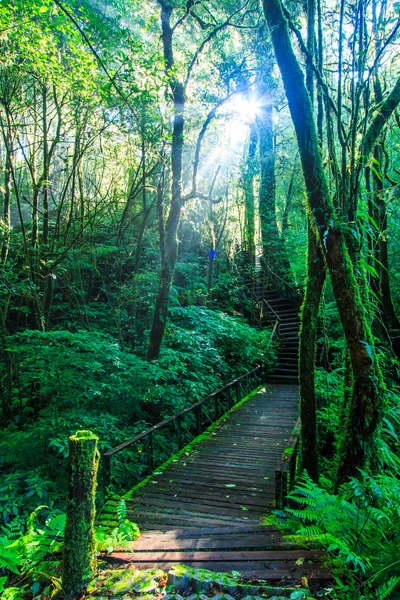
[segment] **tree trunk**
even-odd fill
[[[4,186],[4,202],[3,207],[4,229],[5,229],[3,237],[1,253],[1,262],[4,267],[7,260],[10,242],[11,220],[11,197],[12,167],[11,163],[12,147],[12,142],[11,131],[8,130],[5,135],[5,150],[6,154],[5,161]]]
[[[276,213],[275,209],[276,197],[275,160],[274,134],[273,127],[273,108],[272,104],[268,104],[260,109],[261,115],[257,120],[259,143],[260,167],[259,208],[263,254],[264,262],[276,272],[280,273],[278,262],[279,251],[278,251],[279,235],[276,220]]]
[[[74,435],[70,437],[69,458],[69,478],[67,504],[67,517],[64,544],[64,557],[62,583],[63,591],[67,597],[76,598],[84,589],[94,574],[96,567],[96,546],[94,529],[96,480],[99,460],[97,445],[98,437],[89,431],[79,431]]]
[[[308,231],[307,280],[301,315],[301,324],[299,338],[299,372],[300,394],[300,413],[302,425],[302,446],[303,466],[314,481],[318,481],[318,457],[316,403],[315,386],[315,370],[316,342],[319,307],[326,275],[325,263],[319,243],[311,224],[309,222]]]
[[[171,190],[171,205],[165,227],[165,258],[161,269],[159,289],[156,301],[147,355],[148,361],[158,358],[167,320],[171,287],[177,259],[178,245],[177,235],[181,213],[181,193],[182,159],[184,136],[184,115],[185,97],[183,84],[175,77],[171,75],[174,64],[172,44],[173,30],[170,23],[173,8],[160,1],[161,7],[162,35],[165,61],[174,103],[174,114],[171,156],[172,183]]]
[[[305,85],[304,76],[291,46],[286,20],[279,0],[263,0],[263,6],[274,48],[278,65],[281,72],[299,147],[309,206],[326,260],[340,317],[345,334],[350,353],[354,375],[354,384],[349,414],[340,461],[338,477],[341,482],[352,476],[358,476],[358,468],[365,468],[366,463],[376,460],[376,446],[374,439],[381,422],[384,390],[382,376],[375,355],[373,339],[361,299],[357,282],[336,214],[328,190],[309,96]]]
[[[244,177],[245,220],[245,250],[248,252],[250,265],[254,267],[255,261],[255,207],[254,188],[255,166],[255,158],[258,140],[256,127],[253,122],[250,126],[249,145],[247,158],[246,171]]]
[[[374,153],[375,165],[372,171],[373,189],[373,198],[372,203],[375,210],[376,221],[379,227],[379,236],[375,248],[375,267],[379,274],[378,281],[377,292],[382,311],[383,320],[389,333],[393,330],[398,331],[400,328],[400,323],[397,317],[392,300],[389,270],[388,248],[387,241],[387,216],[382,164],[383,160],[383,140],[374,147]]]

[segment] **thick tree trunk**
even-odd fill
[[[312,479],[317,482],[319,473],[318,456],[318,441],[317,408],[315,389],[315,369],[316,343],[319,309],[326,273],[324,257],[315,231],[313,227],[314,223],[308,218],[308,227],[307,279],[304,299],[301,314],[301,324],[299,338],[299,372],[300,394],[300,413],[302,425],[302,451],[303,465]],[[316,9],[314,0],[308,0],[307,11],[307,47],[311,56],[315,56],[315,35],[314,26]],[[314,103],[314,75],[311,68],[307,64],[306,79],[306,85],[312,105]],[[320,148],[322,143],[322,134],[320,131],[318,137]]]
[[[311,224],[309,222],[308,233],[307,278],[304,299],[301,314],[301,323],[299,341],[299,372],[300,394],[300,413],[302,425],[302,446],[303,466],[314,481],[318,481],[318,455],[315,380],[315,363],[317,330],[319,307],[326,275],[325,262],[318,240]]]
[[[359,289],[354,273],[352,265],[328,190],[309,96],[305,85],[304,76],[291,46],[286,20],[279,0],[263,0],[263,6],[274,48],[278,65],[280,69],[298,142],[310,210],[314,219],[329,271],[341,321],[350,353],[354,375],[354,386],[349,414],[340,461],[338,477],[341,481],[358,474],[358,468],[365,468],[366,463],[376,460],[376,445],[373,440],[381,422],[384,394],[382,378],[374,350],[374,344],[367,318],[360,297]]]
[[[67,504],[67,518],[65,531],[62,585],[65,596],[71,598],[76,598],[85,588],[96,569],[96,546],[94,529],[96,480],[99,460],[97,445],[98,437],[89,431],[79,431],[74,435],[70,437],[69,458],[69,478]]]

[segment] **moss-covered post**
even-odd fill
[[[99,459],[99,453],[97,449],[98,438],[92,432],[83,430],[70,437],[69,456],[69,475],[67,505],[67,516],[65,532],[62,586],[64,595],[74,599],[85,587],[94,573],[96,566],[96,548],[94,528],[95,510],[95,497],[96,481]]]

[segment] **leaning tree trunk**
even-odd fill
[[[98,437],[89,431],[79,431],[74,435],[70,437],[69,456],[69,476],[67,506],[66,512],[67,516],[64,541],[64,557],[62,581],[63,591],[66,597],[75,598],[83,591],[94,574],[96,567],[96,545],[94,529],[95,509],[95,494],[99,455],[97,448]]]
[[[317,407],[315,389],[315,368],[316,342],[319,308],[326,275],[325,262],[319,242],[311,223],[308,224],[308,232],[307,278],[304,299],[301,314],[301,324],[299,338],[299,372],[300,394],[300,406],[303,466],[314,481],[318,481],[318,471],[317,419],[316,415]]]
[[[313,222],[308,217],[308,236],[307,275],[304,299],[301,314],[301,324],[299,336],[299,372],[300,394],[300,413],[302,425],[301,431],[302,439],[302,453],[303,465],[312,479],[317,482],[319,473],[318,463],[317,406],[315,390],[315,371],[316,341],[319,309],[326,273],[324,259],[316,233],[313,228]],[[315,56],[315,34],[314,30],[315,12],[315,0],[308,0],[307,9],[307,47],[311,56]],[[306,84],[312,105],[314,103],[314,75],[309,65],[307,65],[306,78]],[[322,135],[319,133],[319,144],[322,145]]]
[[[340,317],[349,349],[354,373],[354,384],[349,414],[340,461],[338,477],[341,481],[358,474],[358,470],[376,458],[375,436],[380,425],[382,416],[384,388],[382,377],[376,358],[373,339],[361,299],[359,289],[338,219],[335,213],[325,177],[311,103],[305,84],[303,72],[293,51],[288,31],[287,22],[283,12],[280,0],[263,0],[263,6],[273,44],[278,65],[280,69],[297,138],[310,211],[314,219],[327,264]]]

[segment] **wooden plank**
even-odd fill
[[[216,573],[229,573],[233,571],[239,572],[244,580],[256,580],[274,583],[280,583],[288,585],[292,584],[297,584],[302,576],[306,576],[310,580],[320,583],[332,582],[334,578],[330,572],[316,565],[311,569],[297,573],[289,570],[280,570],[269,569],[262,563],[253,562],[247,563],[231,563],[227,562],[215,563],[206,563],[194,561],[185,561],[184,564],[190,567],[209,570]],[[168,571],[173,565],[168,562],[155,562],[153,563],[146,563],[146,568],[157,568]],[[130,562],[130,566],[134,568],[142,568],[144,563],[138,563]],[[114,562],[111,555],[102,557],[107,561]]]
[[[315,561],[322,557],[324,553],[320,551],[292,550],[271,551],[271,550],[260,551],[214,552],[216,551],[204,552],[184,552],[167,550],[167,552],[153,551],[128,553],[130,552],[113,552],[112,556],[117,559],[122,559],[128,562],[136,562],[140,563],[162,561],[168,560],[170,562],[178,563],[184,561],[217,562],[228,562],[232,561],[237,562],[262,561],[278,561],[292,562],[291,567],[295,566],[295,561],[301,558],[308,560]]]
[[[242,519],[237,517],[216,517],[214,518],[208,515],[183,514],[179,514],[168,511],[156,512],[146,510],[148,511],[128,511],[127,516],[132,518],[131,520],[137,523],[140,527],[141,523],[150,522],[159,522],[171,524],[171,527],[176,526],[180,523],[184,525],[186,523],[192,523],[193,527],[197,526],[198,527],[203,525],[210,526],[219,524],[222,525],[226,525],[232,523],[242,524],[246,519],[244,516]],[[259,523],[258,519],[255,523]]]
[[[234,526],[223,526],[204,528],[177,528],[169,530],[167,534],[161,534],[161,535],[170,537],[172,536],[177,539],[202,535],[205,536],[223,535],[227,536],[232,535],[244,535],[248,533],[263,533],[267,534],[273,531],[277,531],[277,527],[250,523],[250,524]],[[155,532],[144,535],[151,536],[155,535]]]
[[[263,535],[251,534],[247,533],[243,535],[235,535],[207,537],[190,537],[177,539],[158,535],[147,538],[141,538],[133,543],[129,544],[129,549],[137,552],[151,550],[163,551],[180,550],[216,550],[239,549],[266,549],[281,548],[282,550],[298,548],[295,544],[286,542],[279,533],[271,533],[267,536]]]
[[[158,493],[150,494],[150,492],[146,492],[141,495],[135,496],[128,502],[133,505],[138,499],[142,498],[149,499],[153,498],[158,499],[165,498],[166,500],[177,499],[182,502],[200,502],[204,506],[216,506],[227,505],[238,508],[244,505],[255,510],[259,508],[263,511],[265,508],[265,498],[260,498],[256,496],[230,493],[233,489],[227,489],[227,494],[213,494],[209,497],[204,496],[200,492],[196,493],[194,491],[185,489],[178,489],[171,487]]]
[[[203,504],[186,502],[180,502],[179,500],[155,499],[152,497],[147,497],[137,498],[137,503],[130,503],[130,509],[134,511],[138,507],[143,511],[147,507],[159,507],[179,511],[189,511],[193,514],[200,514],[200,513],[226,516],[227,515],[239,516],[240,517],[246,516],[254,518],[260,518],[264,512],[261,509],[257,510],[248,509],[244,510],[239,507],[234,507],[228,504],[221,506],[211,506]]]

